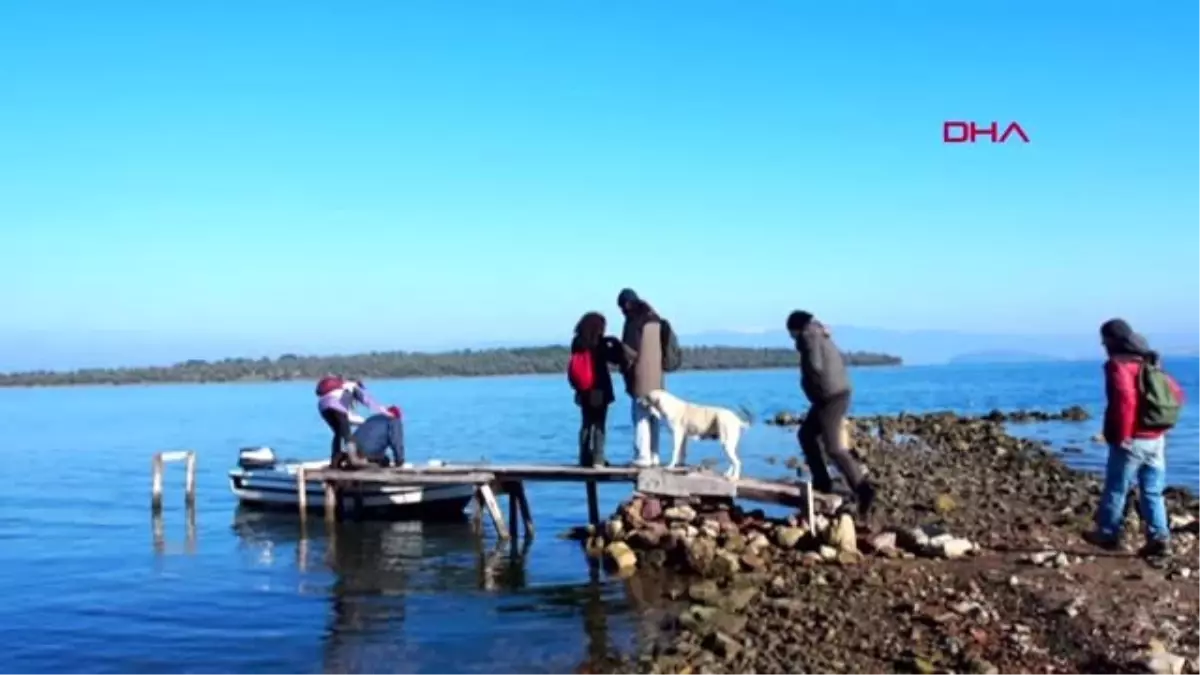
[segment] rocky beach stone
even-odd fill
[[[1128,553],[1090,555],[1080,535],[1090,527],[1100,492],[1100,478],[1068,469],[1045,443],[1010,436],[1003,425],[1031,421],[1086,419],[1086,411],[1068,409],[1055,413],[998,412],[975,418],[942,413],[855,418],[847,426],[857,452],[860,447],[881,493],[869,523],[830,510],[808,522],[800,515],[774,517],[727,502],[637,494],[615,511],[622,527],[607,525],[582,537],[588,550],[646,571],[641,589],[663,587],[660,601],[670,617],[662,635],[618,665],[593,666],[609,672],[1022,672],[1173,672],[1194,670],[1200,636],[1194,570],[1198,554],[1195,516],[1200,506],[1193,494],[1171,488],[1165,493],[1176,549],[1163,568],[1149,567]],[[1153,653],[1143,648],[1148,633],[1162,641]],[[626,545],[632,559],[616,545]]]

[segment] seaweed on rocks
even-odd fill
[[[850,432],[879,489],[878,506],[868,523],[837,512],[774,519],[730,502],[636,494],[620,506],[604,526],[591,531],[588,549],[607,556],[617,542],[618,574],[647,574],[666,579],[659,603],[667,615],[660,634],[642,652],[606,667],[611,671],[668,673],[737,672],[1100,672],[1195,671],[1197,664],[1197,499],[1187,491],[1172,488],[1165,493],[1176,545],[1172,557],[1153,567],[1127,552],[1099,551],[1082,542],[1080,535],[1090,527],[1100,491],[1099,478],[1067,468],[1044,444],[1009,436],[1003,426],[1013,414],[972,417],[938,414],[853,418]]]

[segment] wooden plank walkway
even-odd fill
[[[535,465],[449,464],[404,468],[367,468],[355,470],[303,469],[297,472],[297,488],[300,495],[300,512],[303,516],[307,509],[305,483],[314,479],[325,484],[325,514],[327,519],[335,519],[339,493],[355,494],[357,486],[365,483],[397,485],[431,485],[466,484],[475,486],[475,525],[481,531],[483,513],[487,511],[500,539],[508,539],[522,520],[527,538],[533,536],[534,526],[524,488],[524,482],[581,482],[586,484],[590,523],[599,524],[596,484],[602,482],[633,482],[642,493],[676,496],[702,496],[750,500],[798,508],[810,515],[814,512],[814,501],[824,501],[828,496],[813,494],[808,483],[787,483],[750,478],[730,480],[720,475],[694,468],[645,468],[622,466],[593,468],[574,465]],[[496,494],[509,494],[510,502],[507,528],[496,498]]]

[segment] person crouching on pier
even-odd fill
[[[851,385],[843,359],[827,328],[810,313],[797,310],[788,315],[786,326],[800,356],[801,388],[811,405],[797,434],[812,479],[812,487],[819,492],[833,492],[833,485],[824,456],[831,458],[850,486],[861,518],[868,516],[875,500],[876,490],[860,465],[843,445],[842,426],[850,405]]]
[[[394,466],[402,466],[405,461],[405,455],[402,414],[398,406],[389,406],[385,413],[375,414],[365,420],[353,433],[353,440],[358,451],[368,461],[381,467]],[[394,463],[390,464],[388,454],[390,449]]]
[[[1119,548],[1128,495],[1135,482],[1139,489],[1139,514],[1146,529],[1146,542],[1138,554],[1148,559],[1160,559],[1170,554],[1170,532],[1163,492],[1166,480],[1165,451],[1165,433],[1177,423],[1184,398],[1178,383],[1160,367],[1158,354],[1151,350],[1145,338],[1136,332],[1123,319],[1112,319],[1101,325],[1100,334],[1108,358],[1104,366],[1107,403],[1104,419],[1104,438],[1110,443],[1103,490],[1096,516],[1096,530],[1085,534],[1085,540],[1104,548],[1113,549]]]
[[[608,408],[615,400],[609,363],[619,364],[624,353],[616,337],[606,336],[606,318],[598,312],[588,312],[577,322],[570,348],[570,356],[567,369],[568,381],[575,393],[574,399],[581,412],[581,422],[579,434],[579,465],[586,467],[601,467],[607,464],[605,450],[606,420]]]
[[[351,426],[360,424],[365,420],[353,410],[358,403],[381,413],[387,412],[367,394],[365,386],[361,381],[330,376],[321,379],[316,386],[319,414],[332,431],[330,467],[348,466],[353,467],[362,467],[369,463],[358,451],[352,435]]]

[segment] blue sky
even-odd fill
[[[1063,2],[519,2],[96,2],[37,1],[0,4],[0,248],[6,255],[0,332],[38,332],[68,341],[118,329],[195,346],[211,340],[314,351],[559,338],[589,308],[611,315],[618,289],[633,285],[686,332],[777,328],[790,308],[806,307],[833,324],[1034,333],[1092,332],[1102,319],[1121,314],[1148,331],[1195,331],[1200,317],[1197,134],[1197,7],[1195,3]],[[947,119],[1019,121],[1032,143],[943,145],[940,125]]]

